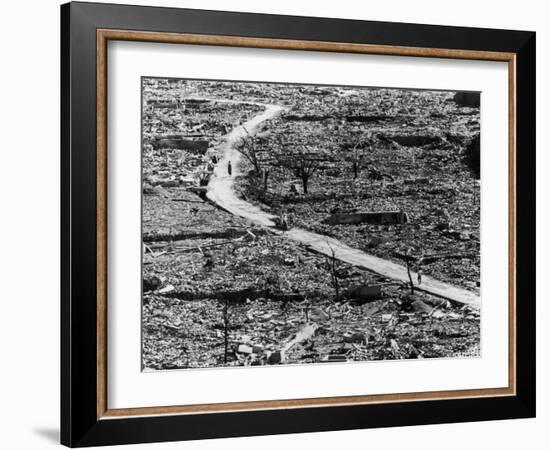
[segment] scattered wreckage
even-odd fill
[[[219,156],[216,148],[230,130],[262,110],[258,102],[286,105],[287,113],[263,125],[259,145],[270,146],[259,153],[258,168],[236,180],[241,193],[275,216],[276,230],[283,231],[299,226],[341,239],[349,245],[380,256],[413,265],[417,274],[425,271],[473,289],[479,288],[479,184],[475,182],[475,166],[479,167],[479,110],[472,99],[443,92],[429,96],[416,91],[376,90],[197,81],[150,79],[144,85],[143,160],[143,367],[147,370],[225,366],[296,364],[309,362],[338,363],[373,360],[479,356],[480,311],[411,289],[408,283],[398,283],[313,252],[269,229],[256,227],[215,207],[205,199],[206,186]],[[304,184],[296,164],[282,164],[277,152],[289,160],[290,149],[280,147],[280,136],[307,139],[308,155],[320,148],[326,154]]]

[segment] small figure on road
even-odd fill
[[[232,175],[232,168],[231,161],[228,161],[227,169],[229,177],[230,176]]]
[[[288,230],[289,228],[288,221],[288,217],[286,213],[283,213],[281,220],[281,228],[284,230]]]

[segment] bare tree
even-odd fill
[[[310,179],[318,169],[322,168],[324,163],[327,159],[323,151],[313,151],[302,145],[293,145],[292,150],[288,151],[289,147],[286,147],[285,151],[278,159],[279,164],[288,169],[293,171],[295,175],[301,180],[304,194],[308,194],[308,188]]]
[[[258,138],[250,134],[244,125],[243,128],[246,134],[237,141],[234,146],[235,150],[239,152],[252,166],[256,175],[259,176],[262,171],[262,167],[260,155],[261,155],[261,146],[259,142],[258,143]]]
[[[263,188],[267,193],[268,185],[269,169],[267,167],[263,169]]]
[[[414,290],[415,288],[412,275],[412,271],[416,266],[417,270],[423,260],[413,256],[413,252],[411,248],[407,248],[405,253],[401,254],[396,254],[399,258],[405,261],[406,267],[409,283],[408,283],[411,295],[414,295]],[[421,274],[419,271],[417,275],[418,284],[421,284]]]
[[[411,273],[411,258],[407,258],[405,259],[406,263],[407,272],[409,280],[409,284],[411,295],[414,295],[414,285]]]
[[[327,246],[329,247],[331,254],[330,258],[327,257],[331,278],[332,285],[335,291],[336,299],[337,303],[340,299],[340,293],[338,276],[337,269],[337,263],[336,252],[333,246],[332,246],[327,239]]]
[[[372,142],[371,132],[365,132],[359,137],[354,145],[351,149],[351,153],[348,158],[351,162],[352,169],[353,175],[354,180],[358,178],[360,172],[363,168],[365,164],[364,156],[365,145],[370,145]]]

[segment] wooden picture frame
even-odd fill
[[[83,446],[336,430],[436,423],[535,417],[535,34],[530,32],[252,14],[85,3],[76,2],[61,6],[61,120],[61,186],[62,222],[61,237],[61,356],[61,442],[69,446]],[[509,382],[507,388],[260,401],[122,409],[110,409],[107,404],[107,374],[106,351],[107,333],[106,278],[107,270],[106,173],[107,119],[106,115],[107,43],[114,40],[353,53],[506,61],[509,73],[509,312]]]

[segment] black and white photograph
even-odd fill
[[[374,448],[411,450],[540,449],[550,430],[550,351],[550,304],[545,279],[550,270],[549,206],[550,134],[544,131],[550,122],[550,31],[544,2],[495,3],[466,0],[450,5],[434,0],[375,2],[341,1],[107,0],[73,1],[4,2],[2,34],[2,200],[2,394],[0,449],[15,450],[125,446],[123,450],[329,450]]]
[[[153,370],[293,364],[479,357],[480,347],[480,93],[451,91],[201,80],[142,77],[142,369]]]

